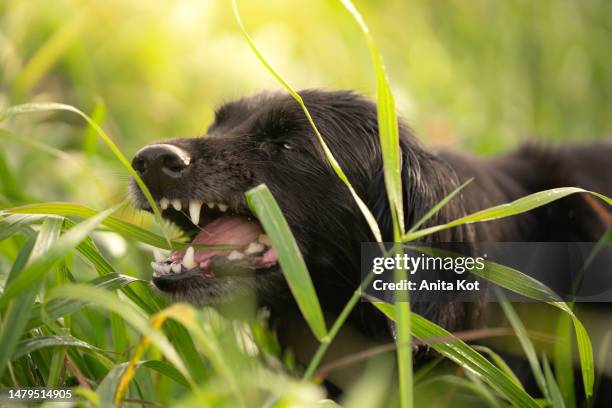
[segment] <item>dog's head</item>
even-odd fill
[[[265,93],[227,103],[216,112],[215,120],[204,137],[172,139],[147,145],[136,154],[133,164],[162,210],[162,215],[190,233],[193,244],[234,245],[235,249],[174,251],[168,259],[158,259],[154,265],[153,282],[159,289],[176,297],[198,303],[213,303],[233,297],[253,288],[264,298],[283,282],[275,252],[257,219],[251,213],[245,199],[245,192],[261,183],[266,184],[277,201],[297,241],[319,291],[327,289],[352,291],[359,281],[359,242],[372,241],[371,233],[348,189],[334,172],[319,141],[302,109],[288,94]],[[309,90],[300,93],[324,139],[355,189],[374,213],[387,237],[391,237],[378,136],[376,107],[373,103],[351,92]],[[423,154],[401,124],[403,160],[412,162],[411,173],[403,175],[411,182],[405,192],[406,204],[413,209],[426,192],[411,194],[426,170],[419,170],[414,154]],[[138,207],[150,210],[139,188],[132,182],[132,191]],[[340,293],[331,293],[329,297],[344,302]]]

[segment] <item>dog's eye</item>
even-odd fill
[[[283,143],[282,146],[283,149],[286,150],[294,150],[294,146],[288,143]]]

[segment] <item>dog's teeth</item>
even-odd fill
[[[272,244],[270,238],[265,234],[260,234],[257,240],[258,241],[263,244],[267,246],[272,246]]]
[[[170,202],[169,199],[165,198],[162,198],[160,201],[160,207],[162,210],[166,210],[168,207]]]
[[[182,261],[182,263],[188,271],[189,270],[194,268],[198,265],[195,261],[195,255],[193,247],[189,247],[186,251]]]
[[[179,263],[173,263],[171,266],[171,268],[172,272],[176,274],[181,272],[181,264]]]
[[[189,200],[189,212],[191,220],[196,226],[199,224],[200,218],[201,208],[203,204],[203,200]]]
[[[167,274],[170,273],[171,267],[171,265],[167,264],[160,266],[160,270],[163,274]]]
[[[155,270],[157,267],[157,262],[153,262],[153,260],[150,264],[153,269]]]
[[[212,209],[213,207],[214,209],[215,204],[216,203],[207,203],[207,206]]]
[[[218,204],[219,209],[223,212],[226,212],[228,208],[228,206],[224,204]]]
[[[181,200],[179,199],[173,199],[171,202],[171,204],[176,211],[181,211],[182,207]]]
[[[154,248],[153,251],[155,261],[160,262],[162,262],[166,260],[167,258],[168,257],[164,255],[162,251],[157,248]]]
[[[264,249],[264,245],[260,243],[255,242],[251,242],[246,249],[245,252],[247,255],[251,255],[262,252]]]
[[[231,261],[238,260],[244,258],[244,254],[241,253],[235,250],[234,250],[230,252],[230,253],[227,257],[227,259]]]

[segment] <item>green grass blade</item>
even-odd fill
[[[589,335],[581,321],[577,318],[571,310],[567,308],[567,306],[564,302],[563,305],[559,304],[556,306],[567,312],[572,318],[580,358],[582,378],[586,396],[589,398],[593,395],[594,379],[594,362],[592,344]]]
[[[576,193],[589,193],[601,199],[609,205],[612,205],[612,199],[601,194],[574,187],[562,187],[543,191],[526,196],[509,203],[496,206],[470,214],[448,223],[412,232],[405,234],[402,238],[403,242],[413,241],[417,239],[434,233],[465,224],[495,220],[523,213]]]
[[[157,360],[150,360],[142,362],[142,366],[148,367],[165,376],[171,379],[187,388],[190,387],[189,383],[181,373],[175,368],[170,364],[166,362]]]
[[[484,261],[485,267],[483,270],[472,269],[471,273],[505,288],[533,299],[545,302],[561,310],[569,315],[572,319],[577,342],[581,365],[582,377],[586,395],[590,397],[592,395],[594,383],[594,368],[592,344],[586,330],[581,322],[568,304],[562,301],[550,288],[536,280],[514,269],[492,262]],[[452,252],[435,249],[418,247],[418,251],[431,254],[447,254],[452,257]]]
[[[367,222],[377,242],[382,242],[382,236],[378,225],[375,218],[364,202],[359,196],[353,187],[320,133],[300,95],[294,89],[270,63],[266,59],[254,43],[243,24],[237,7],[236,0],[232,0],[233,8],[235,17],[240,28],[251,49],[258,59],[266,68],[291,95],[301,107],[323,150],[329,163],[339,179],[346,185]]]
[[[436,342],[431,344],[431,347],[457,364],[465,368],[484,381],[503,395],[514,405],[520,407],[538,407],[536,401],[518,386],[499,369],[483,356],[463,341],[454,337],[451,333],[439,326],[412,312],[411,320],[412,324],[412,334],[426,343],[428,338],[439,338],[444,337],[453,338],[453,340],[445,343]],[[391,319],[396,320],[393,306],[389,304],[380,302],[374,302],[375,306]]]
[[[82,309],[88,302],[71,299],[52,299],[41,305],[39,304],[33,307],[26,328],[27,331],[40,326],[44,323],[41,317],[44,314],[47,320],[54,320],[71,314]],[[129,276],[112,273],[94,279],[85,283],[89,286],[111,291],[120,289],[134,282],[138,282],[140,280]]]
[[[52,356],[51,361],[49,365],[49,371],[45,385],[48,387],[57,387],[61,372],[65,360],[66,350],[64,347],[62,347],[52,352]]]
[[[29,103],[11,107],[0,113],[0,122],[17,115],[37,112],[54,111],[66,111],[74,113],[83,118],[96,132],[103,140],[118,160],[126,169],[136,182],[153,210],[156,218],[160,225],[163,223],[161,213],[148,188],[123,154],[112,140],[100,126],[86,114],[73,106],[59,103]],[[172,246],[168,237],[165,238],[169,246]]]
[[[119,206],[115,206],[98,214],[91,218],[84,221],[68,231],[42,255],[29,264],[5,289],[0,299],[0,308],[5,306],[12,299],[41,279],[49,270],[49,269],[88,236],[102,221],[113,213]],[[54,220],[50,218],[47,220]]]
[[[23,193],[15,176],[11,170],[8,163],[4,152],[0,151],[0,193],[6,196],[16,200],[23,199]]]
[[[394,98],[391,90],[382,58],[376,47],[363,18],[350,0],[339,0],[350,13],[358,24],[365,37],[375,71],[377,87],[377,111],[380,143],[384,166],[384,175],[388,198],[394,223],[394,228],[397,232],[397,239],[404,231],[403,198],[402,192],[401,171],[402,162],[399,141],[398,122]]]
[[[413,407],[413,375],[412,364],[411,329],[412,324],[411,317],[410,306],[408,301],[399,301],[395,303],[394,307],[397,318],[395,322],[396,324],[396,342],[398,345],[396,352],[398,365],[398,386],[400,394],[400,403],[402,407]]]
[[[473,345],[472,347],[477,351],[483,354],[483,353],[489,356],[505,375],[512,380],[516,385],[522,389],[524,388],[519,379],[516,375],[500,355],[495,352],[491,349],[485,346],[479,345]]]
[[[505,406],[491,391],[478,377],[469,372],[466,372],[466,376],[474,386],[474,390],[478,393],[489,406],[493,408],[504,408]]]
[[[22,227],[30,225],[39,221],[44,217],[39,216],[35,215],[25,214],[12,214],[14,215],[9,215],[2,219],[0,219],[0,241],[1,241],[19,232]]]
[[[563,397],[551,369],[546,355],[543,355],[543,359],[544,371],[547,383],[547,386],[549,390],[551,406],[554,408],[565,408],[565,405]]]
[[[377,113],[379,137],[383,162],[383,170],[385,183],[394,230],[394,241],[399,243],[404,231],[405,226],[403,210],[403,201],[401,171],[402,161],[399,140],[398,122],[394,98],[390,88],[382,58],[376,47],[363,18],[350,0],[340,0],[358,24],[365,37],[375,71],[377,86]],[[395,307],[398,318],[396,322],[396,341],[400,345],[397,349],[397,356],[399,371],[399,377],[400,403],[402,407],[412,407],[413,401],[412,356],[410,326],[410,305],[405,291],[404,298],[395,303]],[[403,278],[400,271],[396,271],[396,282]]]
[[[465,182],[454,190],[443,199],[440,201],[425,214],[408,230],[408,234],[409,234],[415,231],[428,220],[434,215],[462,190],[475,179],[471,178]]]
[[[328,335],[321,307],[313,284],[305,263],[302,257],[298,246],[282,213],[270,191],[265,185],[260,185],[246,193],[248,203],[269,236],[277,253],[280,265],[294,297],[303,315],[317,339],[322,340]]]
[[[0,300],[6,299],[5,303],[8,307],[4,315],[0,333],[0,379],[11,357],[25,328],[27,321],[24,317],[29,314],[35,299],[42,285],[42,280],[36,280],[22,290],[21,296],[9,303],[10,298],[6,296],[7,292],[12,287],[25,275],[29,272],[30,268],[26,265],[21,271],[12,270],[11,279],[0,298]],[[54,247],[59,237],[63,220],[57,218],[45,220],[37,237],[33,247],[28,255],[30,259],[44,259],[48,250]],[[29,265],[33,265],[36,261],[30,261]]]
[[[575,406],[574,376],[573,351],[572,344],[571,319],[569,315],[563,313],[559,315],[556,331],[554,350],[554,368],[556,376],[566,406],[571,407]]]
[[[72,347],[81,348],[103,353],[104,351],[88,343],[71,336],[65,335],[63,336],[44,336],[25,339],[20,342],[14,352],[12,358],[13,360],[24,356],[42,348],[55,347]]]
[[[118,353],[122,353],[126,351],[128,344],[127,335],[127,331],[125,323],[121,317],[115,313],[111,313],[110,315],[113,350]]]
[[[536,382],[543,395],[549,399],[551,398],[546,379],[539,362],[535,348],[529,337],[526,329],[519,317],[510,303],[503,295],[500,291],[498,294],[500,304],[508,320],[512,326],[519,341],[525,353],[525,355],[529,363]]]
[[[222,249],[233,248],[233,246],[221,245],[197,245],[174,241],[170,241],[171,247],[167,239],[134,224],[125,221],[113,216],[111,216],[103,220],[102,224],[117,233],[128,239],[148,244],[159,248],[168,249],[185,249],[189,246],[194,246],[200,248],[213,248]],[[77,217],[85,219],[93,217],[99,213],[98,211],[82,205],[74,203],[58,202],[32,204],[6,209],[0,212],[0,214],[29,214],[58,215],[66,217]]]
[[[594,368],[592,344],[588,334],[582,323],[567,304],[559,299],[557,295],[549,288],[545,285],[530,277],[516,270],[492,262],[484,261],[486,267],[481,271],[475,269],[471,271],[474,275],[479,276],[492,282],[500,286],[536,300],[543,301],[553,306],[558,308],[569,315],[572,319],[576,336],[580,358],[583,381],[586,395],[590,397],[592,395],[594,383]]]
[[[475,377],[468,372],[467,376],[469,380],[456,375],[445,374],[429,378],[418,385],[417,392],[432,383],[441,382],[445,383],[453,387],[463,388],[473,393],[481,398],[476,405],[477,407],[488,406],[492,408],[501,408],[505,406],[499,402],[487,387]],[[453,402],[452,395],[449,394],[449,396],[446,402],[451,403]]]
[[[105,310],[115,313],[123,318],[125,322],[135,329],[141,334],[148,337],[151,341],[162,353],[181,373],[186,379],[192,380],[188,372],[184,363],[172,345],[166,337],[161,331],[154,328],[150,323],[148,317],[138,308],[107,291],[84,284],[67,284],[53,289],[48,296],[49,299],[70,299],[84,302],[101,310]]]

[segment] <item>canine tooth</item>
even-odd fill
[[[170,202],[169,199],[165,198],[162,198],[160,201],[160,207],[162,210],[166,210],[168,207]]]
[[[160,270],[163,274],[167,274],[170,273],[171,267],[169,264],[164,264],[166,265],[161,265]]]
[[[160,262],[162,262],[166,260],[167,258],[162,252],[162,251],[157,248],[154,248],[153,251],[155,261]]]
[[[235,250],[234,250],[230,252],[230,253],[227,257],[227,259],[231,261],[238,260],[244,258],[244,254],[241,253]]]
[[[195,261],[194,251],[193,247],[189,247],[186,251],[182,261],[182,264],[189,270],[194,268],[198,265]]]
[[[260,243],[255,242],[251,242],[245,250],[245,254],[250,255],[262,252],[264,249],[264,245]]]
[[[157,263],[152,261],[150,264],[153,269],[155,270],[157,267]]]
[[[215,203],[207,203],[206,205],[210,208],[212,209],[213,207],[214,209]]]
[[[171,202],[171,203],[173,207],[176,211],[181,211],[182,207],[181,200],[179,199],[173,199]]]
[[[271,246],[272,244],[270,238],[265,234],[260,234],[257,240],[258,241],[263,244],[267,246]]]
[[[171,265],[171,269],[173,273],[180,273],[181,271],[181,264],[179,263],[174,263]]]
[[[218,204],[219,209],[223,212],[226,212],[228,208],[228,206],[224,204]]]
[[[189,200],[189,212],[191,220],[197,227],[198,223],[199,225],[201,208],[203,204],[203,200]]]

